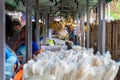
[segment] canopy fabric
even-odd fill
[[[59,15],[62,13],[81,13],[79,14],[84,13],[85,13],[87,4],[87,0],[31,0],[32,5],[35,10],[37,6],[40,12],[45,12],[45,11],[49,13],[55,14],[59,14],[57,13],[60,12]],[[98,0],[89,0],[89,8],[91,8],[95,6],[98,2]],[[62,14],[64,15],[66,14]]]
[[[17,4],[18,3],[14,0],[5,0],[5,3],[14,8],[16,8]]]
[[[79,14],[87,12],[86,11],[87,4],[86,6],[87,0],[29,0],[31,4],[33,9],[35,10],[37,9],[42,13],[46,11],[47,12],[53,14],[57,14],[55,13],[60,12],[61,15],[61,12],[70,13],[70,12],[75,13],[81,13]],[[15,8],[16,11],[21,11],[25,12],[25,5],[23,5],[23,1],[25,0],[5,0],[5,3],[10,5]],[[93,8],[92,7],[96,6],[96,5],[98,2],[98,0],[89,0],[89,8]],[[107,0],[109,2],[113,0]]]
[[[38,5],[40,11],[41,10],[42,12],[43,9],[47,11],[51,11],[50,10],[55,12],[56,11],[60,11],[71,12],[69,11],[78,12],[79,11],[80,12],[84,10],[86,10],[86,6],[88,6],[86,4],[87,0],[30,0],[31,3],[33,8],[36,9],[37,5]],[[14,10],[25,11],[25,6],[24,6],[22,1],[24,0],[5,0],[5,3],[10,5],[12,7],[17,8]],[[89,0],[89,8],[91,8],[95,6],[98,2],[98,0]],[[113,0],[106,0],[107,2],[111,2]]]

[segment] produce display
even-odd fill
[[[93,49],[88,49],[78,46],[73,46],[73,49],[71,50],[65,50],[61,49],[60,51],[51,51],[47,50],[41,54],[40,53],[37,57],[37,60],[32,60],[32,59],[28,61],[29,62],[25,64],[23,70],[23,80],[114,80],[114,79],[117,74],[119,67],[119,63],[118,63],[111,59],[111,56],[109,52],[107,52],[102,55],[98,53],[94,55],[93,53]]]
[[[55,31],[60,31],[65,28],[65,26],[62,22],[58,21],[52,21],[50,24],[50,28],[51,28]]]
[[[68,18],[64,20],[64,19],[59,20],[61,21],[52,21],[50,24],[50,28],[54,30],[52,31],[55,31],[57,35],[62,36],[60,37],[64,37],[68,35],[68,34],[65,28],[68,27],[72,30],[74,30],[75,27],[77,27],[77,23],[75,23],[75,22],[71,16],[68,16]]]

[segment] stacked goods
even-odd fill
[[[99,53],[95,55],[93,53],[93,49],[88,49],[77,46],[78,47],[73,47],[73,50],[62,50],[58,52],[55,52],[47,51],[43,53],[38,55],[37,61],[31,60],[27,61],[29,62],[25,64],[23,70],[24,71],[23,80],[114,80],[115,77],[117,73],[119,68],[119,64],[112,60],[110,55],[109,52],[105,53],[106,54],[100,55]]]
[[[52,21],[50,24],[50,28],[52,28],[56,33],[57,34],[63,37],[64,37],[68,34],[66,32],[68,31],[65,31],[65,27],[69,27],[71,30],[75,30],[74,29],[77,25],[74,21],[72,17],[70,15],[66,20],[62,19],[59,21]],[[63,34],[64,31],[65,34]]]
[[[112,59],[117,60],[119,60],[120,58],[120,20],[114,20],[116,21],[106,22],[106,51],[109,50],[112,56]],[[95,52],[97,51],[97,44],[98,46],[97,42],[98,44],[97,40],[98,42],[97,33],[98,28],[97,25],[93,25],[91,29],[90,28],[90,33],[91,37],[90,35],[91,40],[90,38],[91,47],[93,47]],[[120,74],[120,69],[119,72],[115,80],[119,80]]]
[[[59,32],[59,35],[61,35],[61,37],[66,37],[68,34],[67,30],[63,30]]]
[[[119,39],[120,35],[120,20],[115,20],[117,21],[106,22],[106,50],[111,52],[112,58],[112,59],[116,60],[120,59],[120,53],[119,55],[120,51],[120,45],[119,47],[120,43],[120,37]],[[91,47],[93,47],[95,51],[95,52],[99,50],[97,49],[98,43],[98,25],[94,24],[96,25],[92,25],[92,27],[90,29],[90,43]]]
[[[66,26],[70,26],[74,21],[72,17],[70,16],[69,15],[65,22],[66,24]]]
[[[50,28],[51,28],[55,31],[60,31],[65,29],[65,21],[63,19],[60,21],[52,21],[50,24]]]
[[[60,30],[59,27],[59,22],[57,21],[52,21],[50,24],[50,28],[51,28],[55,31],[59,31]]]
[[[65,20],[63,19],[61,19],[59,23],[61,25],[58,27],[62,27],[62,29],[65,29]]]
[[[65,22],[66,23],[66,27],[67,26],[72,30],[74,30],[75,27],[77,27],[77,24],[76,24],[71,16],[68,16],[68,17]]]
[[[98,44],[98,25],[93,25],[90,29],[90,47],[93,47],[94,49],[95,54],[97,50],[98,52],[98,46],[97,48]]]

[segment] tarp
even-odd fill
[[[15,8],[16,8],[17,4],[17,1],[16,3],[17,0],[16,1],[14,0],[5,0],[5,4],[7,4],[12,7]]]

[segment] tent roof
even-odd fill
[[[34,10],[39,9],[40,12],[44,12],[45,11],[49,13],[56,14],[56,12],[65,13],[82,13],[86,11],[86,4],[87,0],[28,0],[30,1],[32,6]],[[25,6],[23,5],[23,1],[25,0],[5,0],[5,4],[6,3],[12,6],[13,7],[15,7],[15,10],[24,11],[25,11]],[[98,0],[89,0],[89,8],[91,8],[95,6],[98,2]]]
[[[86,11],[86,8],[87,4],[86,6],[87,0],[31,0],[32,5],[35,10],[37,6],[38,7],[40,12],[44,12],[44,11],[55,14],[56,12],[65,13],[82,13]],[[89,0],[89,8],[91,8],[95,6],[98,2],[98,0]]]

